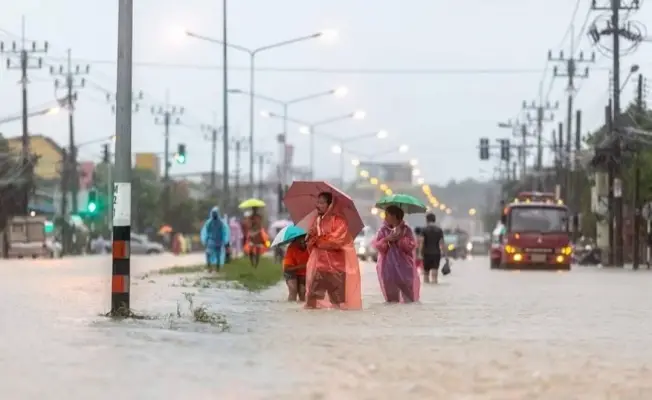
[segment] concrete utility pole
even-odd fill
[[[164,126],[164,174],[163,181],[164,185],[163,202],[163,221],[166,222],[169,213],[170,201],[170,186],[169,171],[171,166],[169,145],[170,125],[180,125],[181,121],[180,116],[184,114],[185,110],[184,107],[172,105],[169,102],[169,92],[166,92],[166,100],[164,105],[156,107],[152,107],[151,112],[156,117],[154,121],[156,125]]]
[[[620,19],[620,11],[634,11],[640,8],[640,0],[592,0],[592,10],[599,11],[611,11],[610,21],[605,28],[600,30],[594,25],[589,30],[589,36],[597,43],[602,36],[612,36],[611,52],[613,57],[612,72],[613,83],[612,108],[612,117],[613,129],[609,132],[614,135],[620,126],[621,109],[620,104],[620,94],[621,90],[620,77],[621,37],[634,42],[639,42],[643,40],[638,33],[631,31],[628,25],[622,25]],[[620,166],[622,161],[620,141],[616,140],[614,146],[613,162],[610,163],[609,174],[609,192],[613,194],[613,202],[609,202],[608,209],[613,211],[615,221],[614,256],[614,265],[624,266],[623,219],[622,180],[619,176],[622,172]],[[613,220],[609,220],[609,225],[611,226]]]
[[[222,84],[223,88],[222,98],[223,104],[223,119],[222,123],[223,131],[223,173],[222,208],[223,212],[227,212],[230,203],[229,182],[229,148],[230,144],[229,127],[229,95],[228,72],[228,47],[224,45],[222,50],[223,80]],[[222,0],[223,22],[222,26],[223,30],[222,41],[226,44],[229,43],[228,34],[228,12],[227,0]]]
[[[130,306],[130,249],[131,227],[131,179],[132,99],[133,87],[132,83],[133,55],[133,0],[119,0],[117,64],[116,115],[115,180],[113,195],[112,282],[111,310],[110,315],[125,317],[131,315]]]
[[[210,180],[211,194],[213,195],[217,192],[216,179],[216,174],[217,148],[217,144],[219,136],[223,128],[214,126],[215,125],[202,124],[201,129],[202,131],[210,134],[211,146],[211,175]]]
[[[242,137],[233,137],[231,140],[231,147],[235,152],[235,191],[234,195],[237,199],[240,194],[240,187],[241,165],[241,153],[248,150],[248,138]],[[228,182],[230,177],[224,175],[224,179]],[[228,212],[225,208],[224,212]]]
[[[634,196],[633,203],[635,211],[634,224],[634,239],[633,248],[634,252],[633,257],[633,268],[638,270],[640,262],[640,233],[641,224],[643,221],[641,208],[642,208],[640,191],[641,177],[641,162],[639,152],[636,152],[635,157],[635,168],[634,191]],[[639,74],[637,82],[636,99],[636,119],[637,125],[640,124],[645,116],[645,110],[646,106],[645,101],[646,90],[645,85],[645,80],[642,74]]]
[[[272,154],[268,152],[258,152],[255,154],[257,161],[259,170],[258,175],[259,180],[258,183],[258,196],[261,200],[264,196],[264,166],[270,164],[272,158]]]
[[[535,169],[538,173],[539,179],[539,190],[543,190],[542,174],[543,166],[543,139],[542,139],[544,123],[553,121],[554,115],[551,113],[559,108],[559,104],[558,102],[553,105],[540,99],[538,103],[533,101],[529,104],[524,100],[522,104],[522,109],[526,111],[534,111],[536,114],[534,117],[528,112],[527,117],[530,122],[536,122],[536,132],[537,154]],[[549,111],[550,115],[546,115]]]
[[[76,78],[83,75],[87,75],[90,71],[90,65],[81,66],[72,64],[71,49],[67,50],[67,66],[59,65],[57,69],[53,66],[50,67],[50,75],[63,77],[65,79],[62,83],[58,78],[54,80],[55,92],[62,88],[66,90],[65,103],[68,111],[69,137],[68,163],[66,167],[70,184],[69,187],[71,195],[72,214],[76,214],[79,210],[78,206],[79,178],[77,162],[77,149],[75,143],[74,118],[74,113],[75,103],[77,99],[77,89],[85,87],[85,79],[82,77],[78,82]],[[68,193],[63,193],[64,197]]]
[[[4,42],[0,41],[0,53],[7,54],[7,69],[21,70],[22,112],[22,167],[21,174],[23,178],[23,183],[21,196],[22,200],[21,208],[26,216],[29,211],[29,198],[33,183],[33,168],[30,151],[30,144],[28,124],[29,113],[28,110],[28,70],[41,69],[43,65],[43,60],[41,57],[35,58],[35,54],[46,54],[49,46],[47,41],[40,46],[36,41],[27,41],[25,31],[25,16],[22,17],[21,38],[20,43],[12,42],[10,47]]]
[[[566,195],[573,194],[579,188],[573,188],[574,184],[571,171],[576,169],[576,162],[573,161],[572,153],[573,133],[573,102],[576,90],[575,80],[588,78],[589,74],[589,70],[587,66],[583,73],[579,73],[577,68],[580,63],[595,63],[595,54],[592,53],[590,59],[585,59],[582,51],[577,58],[574,56],[575,52],[573,38],[575,30],[571,29],[571,38],[570,53],[567,58],[561,50],[558,57],[554,57],[551,50],[548,54],[548,60],[554,62],[563,63],[565,67],[565,72],[560,72],[558,66],[555,65],[553,69],[553,78],[563,77],[567,78],[567,87],[566,89],[568,94],[567,103],[566,130],[565,148],[562,149],[563,177],[563,183],[566,188]],[[571,199],[563,199],[568,202]],[[576,214],[579,210],[573,210]]]

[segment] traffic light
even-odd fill
[[[102,159],[103,163],[108,164],[110,161],[110,157],[109,144],[104,144],[103,147],[103,157]]]
[[[180,144],[179,143],[177,152],[175,155],[175,159],[178,164],[185,164],[186,160],[186,145],[184,144]]]
[[[87,210],[89,213],[93,214],[97,211],[98,207],[97,198],[97,193],[95,189],[91,189],[88,193]]]
[[[509,139],[501,139],[500,142],[500,154],[501,160],[508,162],[510,161],[510,148],[511,148]]]
[[[483,160],[488,160],[489,158],[489,139],[487,138],[481,138],[480,141],[480,159]]]

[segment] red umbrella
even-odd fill
[[[316,201],[319,193],[326,192],[333,194],[334,210],[342,214],[346,221],[348,226],[348,230],[352,237],[356,237],[359,232],[363,230],[364,224],[360,215],[356,208],[352,199],[347,195],[335,187],[326,182],[320,181],[294,181],[288,190],[283,200],[293,221],[296,225],[307,216],[316,211]]]

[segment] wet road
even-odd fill
[[[214,399],[427,399],[591,399],[652,399],[652,273],[578,268],[566,273],[489,271],[487,259],[460,261],[453,266],[453,274],[437,286],[424,287],[421,305],[383,305],[372,264],[364,264],[364,286],[365,312],[307,311],[283,302],[284,288],[280,286],[260,295],[227,289],[199,289],[170,286],[174,277],[156,277],[135,281],[133,307],[152,315],[174,313],[185,292],[196,292],[196,302],[205,302],[226,315],[233,329],[225,334],[187,319],[115,322],[96,316],[108,308],[110,263],[107,257],[82,259],[32,261],[0,265],[1,313],[4,328],[0,348],[3,398],[14,399]],[[181,259],[165,256],[137,259],[135,269],[145,271]],[[199,256],[182,262],[199,262]]]

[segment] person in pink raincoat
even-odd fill
[[[417,246],[417,240],[412,230],[403,220],[404,214],[403,210],[395,206],[389,206],[385,211],[385,220],[378,232],[373,242],[373,246],[378,250],[379,254],[377,265],[377,274],[383,294],[387,303],[410,302],[417,302],[420,297],[420,279],[415,258]]]
[[[230,247],[231,245],[232,258],[238,258],[242,254],[243,238],[243,234],[240,222],[235,217],[231,217],[229,221],[230,233]]]

